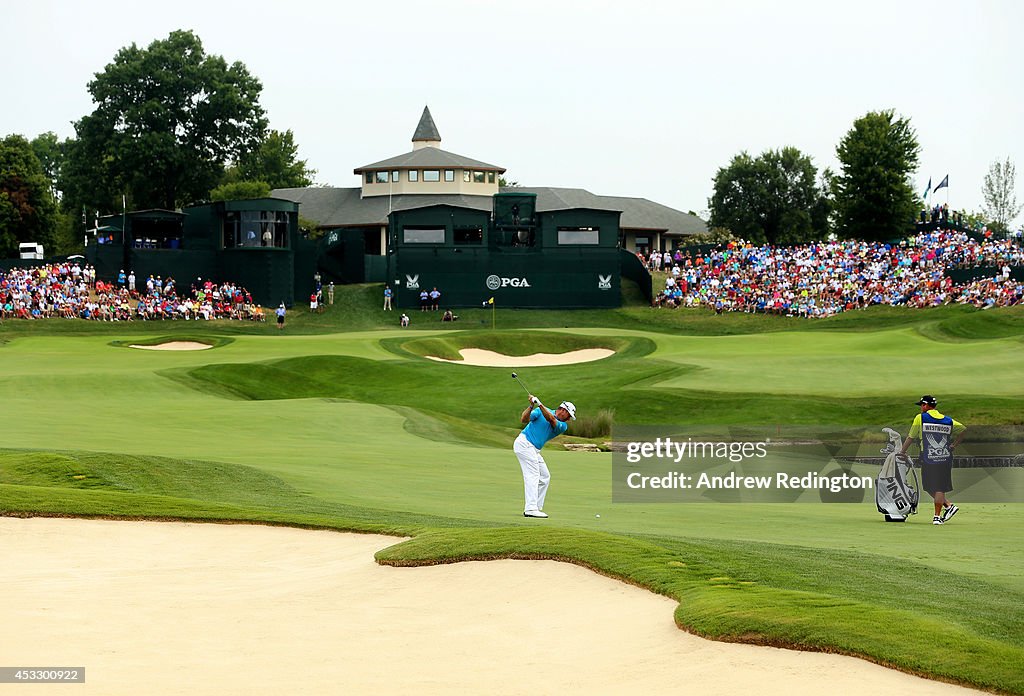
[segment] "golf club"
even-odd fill
[[[533,396],[532,392],[528,388],[519,378],[516,372],[512,372],[512,378],[518,382],[523,388],[527,393],[528,395]]]

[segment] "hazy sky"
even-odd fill
[[[262,102],[273,129],[292,130],[320,185],[359,186],[353,168],[406,152],[424,104],[429,105],[447,150],[507,168],[506,178],[531,186],[581,187],[598,194],[644,197],[686,211],[706,212],[715,172],[743,149],[752,154],[791,145],[810,155],[819,168],[838,166],[834,148],[856,119],[869,111],[890,108],[911,120],[923,150],[916,188],[950,175],[949,202],[954,208],[981,209],[983,177],[992,161],[1009,157],[1018,166],[1017,197],[1024,202],[1024,52],[1019,41],[1024,12],[1019,1],[862,1],[854,3],[794,2],[563,2],[559,0],[494,3],[478,0],[327,2],[178,2],[151,4],[105,0],[78,2],[0,0],[0,56],[3,60],[4,97],[0,105],[0,135],[56,132],[61,138],[74,135],[72,123],[94,108],[85,85],[127,44],[145,46],[177,29],[195,30],[208,53],[244,63],[263,84]]]

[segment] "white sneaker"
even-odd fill
[[[940,525],[944,524],[944,523],[943,519],[939,516],[935,516],[934,515],[932,524],[935,525]]]
[[[545,513],[539,510],[525,510],[524,513],[524,517],[541,518],[548,518],[549,516]]]

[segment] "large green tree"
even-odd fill
[[[59,170],[57,187],[60,191],[64,208],[70,212],[87,210],[90,216],[96,211],[107,213],[121,210],[123,196],[129,193],[116,172],[121,164],[112,156],[107,154],[111,131],[96,119],[87,117],[75,124],[79,137],[66,140],[62,145],[63,157]]]
[[[82,250],[83,234],[85,227],[81,222],[81,210],[73,206],[61,193],[61,184],[68,141],[60,141],[54,132],[46,132],[33,139],[30,143],[41,165],[50,186],[51,195],[56,205],[56,228],[53,235],[53,244],[46,250],[47,254],[58,255],[70,254]]]
[[[910,177],[917,170],[920,151],[915,132],[908,119],[897,117],[892,110],[869,113],[857,120],[836,148],[842,171],[832,180],[838,231],[843,237],[870,240],[886,240],[904,237],[912,223],[917,206],[915,193],[910,183]]]
[[[155,41],[143,50],[134,44],[119,51],[110,64],[87,85],[97,108],[76,123],[77,142],[68,147],[65,182],[79,203],[109,210],[119,208],[121,192],[127,194],[131,208],[159,207],[171,209],[207,198],[210,190],[222,180],[225,167],[257,147],[266,129],[265,113],[259,103],[262,86],[239,61],[229,65],[223,57],[206,54],[199,38],[190,31],[174,31],[167,39]]]
[[[821,187],[816,183],[817,171],[811,159],[796,148],[787,147],[780,150],[768,150],[755,159],[744,151],[735,156],[729,165],[718,170],[714,179],[714,194],[709,200],[709,228],[727,228],[733,235],[753,242],[794,243],[824,237],[828,231],[829,204]]]
[[[226,183],[212,190],[210,194],[210,200],[215,202],[220,201],[252,199],[264,198],[269,196],[271,192],[270,186],[262,181],[238,181],[240,182]]]
[[[56,199],[58,195],[58,184],[60,177],[60,172],[63,161],[64,153],[63,145],[54,132],[46,132],[38,136],[31,141],[31,145],[51,185],[51,191]]]
[[[241,181],[263,181],[272,189],[307,187],[313,185],[313,178],[316,172],[308,167],[307,160],[298,160],[298,147],[295,143],[293,131],[289,130],[284,131],[270,130],[254,149],[240,158],[237,169]]]
[[[35,242],[43,244],[48,255],[54,253],[56,244],[57,210],[52,191],[51,184],[30,142],[21,135],[10,135],[0,141],[0,257],[16,256],[20,242]]]

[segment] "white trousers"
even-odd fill
[[[525,504],[524,511],[535,510],[542,510],[550,480],[550,473],[540,451],[530,443],[521,432],[516,439],[513,448],[521,467],[524,482]]]

